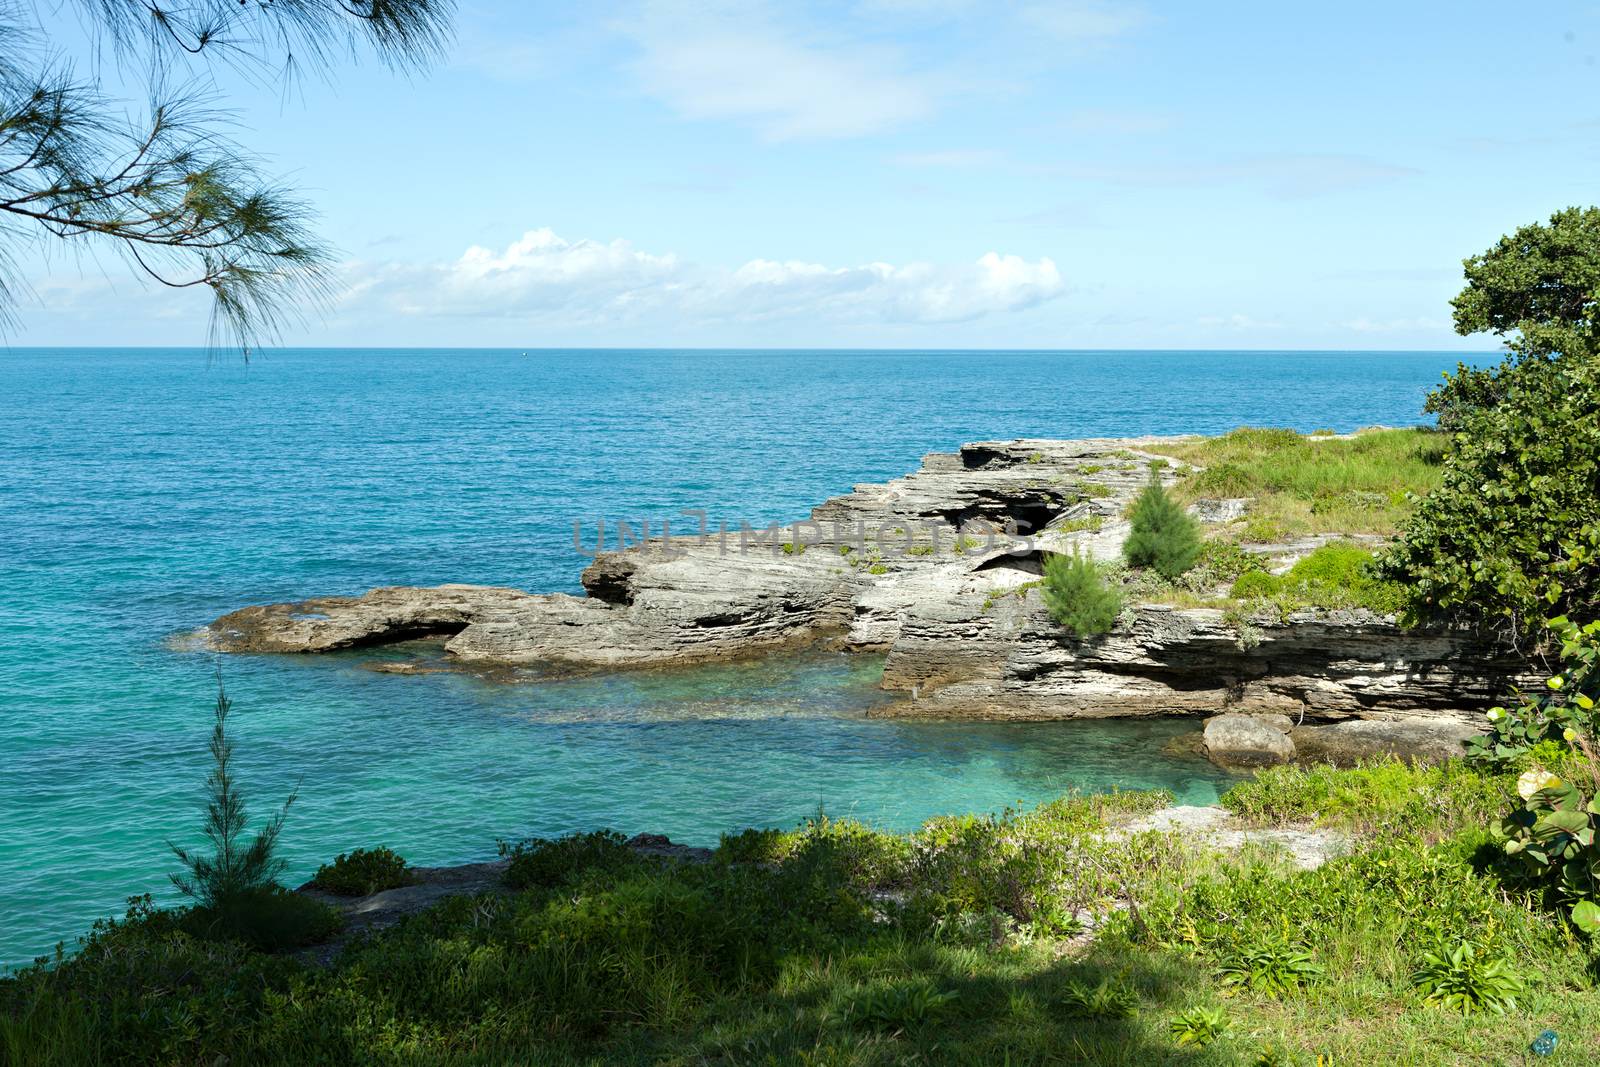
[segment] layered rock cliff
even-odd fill
[[[908,697],[892,714],[1034,719],[1248,710],[1285,713],[1301,719],[1452,717],[1472,713],[1496,698],[1519,665],[1502,650],[1461,631],[1404,629],[1366,612],[1305,613],[1240,621],[1214,609],[1139,605],[1106,637],[1079,642],[1050,621],[1035,591],[1043,553],[1075,549],[1106,560],[1117,556],[1127,529],[1121,515],[1171,438],[981,442],[927,457],[917,472],[881,485],[862,485],[817,507],[809,520],[766,531],[712,530],[702,535],[661,537],[625,550],[600,553],[582,575],[587,597],[461,585],[376,589],[362,596],[247,608],[219,619],[202,632],[211,647],[230,652],[317,652],[434,635],[463,666],[509,664],[604,668],[669,665],[754,654],[785,645],[820,642],[887,653],[883,685]],[[1206,501],[1196,509],[1203,520],[1236,518],[1241,501]],[[1281,567],[1310,546],[1255,546]]]

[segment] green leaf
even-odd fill
[[[1571,918],[1574,925],[1585,934],[1593,935],[1600,931],[1600,906],[1594,902],[1586,899],[1578,902],[1572,909]]]

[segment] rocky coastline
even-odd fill
[[[925,457],[919,470],[884,484],[865,484],[816,506],[808,520],[761,530],[716,528],[657,536],[597,553],[581,577],[586,597],[467,585],[378,588],[365,594],[245,608],[211,622],[199,635],[206,647],[229,653],[312,653],[376,647],[419,638],[441,639],[449,668],[485,671],[513,669],[598,670],[678,666],[811,644],[886,655],[882,687],[904,696],[881,713],[923,717],[1031,720],[1143,715],[1228,716],[1228,724],[1206,732],[1207,751],[1221,763],[1278,763],[1300,751],[1339,762],[1373,750],[1432,755],[1459,742],[1520,672],[1509,651],[1462,629],[1408,628],[1364,610],[1238,616],[1214,608],[1135,603],[1112,634],[1080,641],[1053,623],[1035,592],[1044,553],[1078,551],[1103,560],[1118,559],[1127,530],[1123,512],[1153,471],[1169,482],[1180,465],[1162,451],[1179,438],[986,441]],[[1284,570],[1327,538],[1246,546],[1275,571]],[[1220,527],[1248,511],[1249,500],[1197,500],[1191,509],[1207,526]],[[1281,744],[1239,723],[1241,717],[1283,739]]]

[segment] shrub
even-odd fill
[[[351,896],[363,896],[415,883],[415,876],[402,856],[385,847],[380,847],[370,850],[359,848],[347,854],[341,854],[330,864],[321,865],[312,879],[312,884],[318,889],[338,895]]]
[[[1169,1024],[1169,1032],[1179,1046],[1205,1047],[1229,1036],[1232,1030],[1224,1009],[1196,1007],[1174,1017]]]
[[[211,855],[200,855],[169,842],[169,846],[188,873],[170,875],[174,886],[206,908],[226,904],[232,896],[266,889],[275,885],[286,864],[275,855],[276,843],[294,795],[251,841],[243,840],[248,823],[242,791],[237,788],[231,772],[232,744],[226,733],[226,719],[232,707],[219,678],[213,728],[209,748],[213,766],[206,783],[207,799],[204,833],[215,849]]]
[[[1592,788],[1588,797],[1580,788],[1539,767],[1525,772],[1516,782],[1521,804],[1495,826],[1494,835],[1501,847],[1507,865],[1519,879],[1542,889],[1568,908],[1568,915],[1574,925],[1589,935],[1600,933],[1600,847],[1595,840],[1600,828],[1600,789]]]
[[[1513,709],[1500,706],[1489,709],[1490,733],[1467,742],[1468,758],[1493,766],[1505,767],[1521,759],[1532,747],[1545,743],[1569,750],[1579,740],[1594,741],[1596,734],[1595,706],[1600,699],[1600,620],[1581,627],[1562,616],[1548,621],[1548,632],[1559,642],[1562,672],[1548,679],[1544,693],[1520,694]]]
[[[759,829],[751,828],[732,835],[725,833],[720,836],[715,858],[722,863],[748,863],[769,864],[778,862],[790,854],[793,847],[792,835],[776,829]]]
[[[1062,992],[1061,1003],[1063,1014],[1068,1018],[1112,1020],[1130,1018],[1137,1012],[1138,998],[1134,991],[1122,982],[1107,978],[1093,984],[1078,980],[1069,980]]]
[[[1385,571],[1408,584],[1408,618],[1447,617],[1494,624],[1514,634],[1530,633],[1547,614],[1600,618],[1600,416],[1600,365],[1594,295],[1600,272],[1600,209],[1558,211],[1547,225],[1526,226],[1466,263],[1468,284],[1454,302],[1456,331],[1465,335],[1487,331],[1509,338],[1510,358],[1491,371],[1460,368],[1428,401],[1452,433],[1439,487],[1420,502],[1384,560]]]
[[[1487,824],[1504,809],[1504,779],[1480,774],[1457,760],[1434,766],[1420,766],[1392,756],[1363,762],[1355,768],[1340,769],[1324,764],[1311,766],[1291,765],[1260,770],[1252,779],[1236,783],[1220,799],[1220,804],[1248,821],[1279,826],[1312,821],[1367,830],[1390,826],[1444,833]]]
[[[1196,569],[1203,572],[1208,582],[1232,582],[1247,574],[1264,572],[1265,564],[1261,556],[1243,549],[1237,541],[1224,538],[1210,538],[1202,544]]]
[[[1051,617],[1059,624],[1081,638],[1107,633],[1113,628],[1122,609],[1121,592],[1108,585],[1094,561],[1074,550],[1070,555],[1046,554],[1044,561],[1043,598]]]
[[[1372,554],[1360,546],[1343,542],[1333,542],[1322,546],[1300,560],[1283,576],[1275,576],[1264,571],[1245,572],[1234,583],[1229,594],[1238,599],[1271,601],[1285,612],[1308,607],[1323,609],[1365,608],[1379,614],[1393,614],[1403,609],[1405,593],[1399,585],[1380,576],[1375,568]]]
[[[1275,596],[1282,590],[1283,584],[1278,577],[1264,570],[1253,570],[1240,575],[1234,580],[1229,594],[1236,599],[1267,599]]]
[[[261,952],[277,952],[328,941],[341,927],[344,921],[338,911],[317,900],[275,885],[232,892],[214,904],[199,906],[181,914],[179,927],[193,936],[208,940],[237,941]]]
[[[1321,976],[1323,970],[1304,949],[1294,946],[1269,944],[1239,949],[1224,958],[1217,971],[1223,985],[1247,989],[1280,999],[1298,990],[1302,984]]]
[[[1135,503],[1130,516],[1131,529],[1124,546],[1124,556],[1130,566],[1150,568],[1169,580],[1177,578],[1194,566],[1200,554],[1199,526],[1167,492],[1156,475],[1152,475],[1150,482]]]
[[[941,991],[929,979],[919,978],[906,982],[872,985],[860,990],[851,1000],[847,1014],[852,1020],[873,1027],[897,1031],[908,1031],[936,1019],[958,998],[954,991]]]
[[[1482,1010],[1503,1014],[1516,1008],[1515,996],[1524,991],[1526,982],[1513,970],[1510,960],[1502,957],[1487,958],[1479,947],[1471,942],[1463,942],[1452,948],[1440,948],[1423,953],[1418,967],[1412,976],[1413,987],[1421,994],[1424,1002],[1465,1015]]]
[[[510,860],[504,876],[506,884],[515,890],[566,885],[594,873],[615,873],[642,862],[639,856],[629,849],[623,836],[609,829],[586,833],[577,833],[554,839],[534,838],[515,843],[499,842],[499,853]]]

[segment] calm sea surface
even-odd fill
[[[29,959],[145,890],[167,898],[168,839],[195,843],[215,661],[170,639],[244,604],[362,591],[376,585],[458,581],[579,592],[573,521],[673,518],[681,508],[754,523],[801,518],[822,498],[915,469],[922,454],[985,438],[1225,431],[1238,424],[1344,429],[1419,422],[1423,395],[1457,359],[1444,353],[459,351],[274,351],[246,365],[193,350],[4,350],[0,357],[0,964]],[[870,720],[878,661],[822,654],[699,669],[500,686],[456,675],[401,677],[363,671],[353,657],[224,659],[242,780],[259,819],[300,785],[283,841],[295,882],[342,849],[384,843],[425,864],[486,858],[498,838],[608,826],[712,844],[722,829],[793,824],[818,807],[903,830],[934,814],[1036,802],[1072,788],[1168,787],[1189,803],[1213,800],[1224,779],[1206,764],[1159,754],[1177,723],[960,724]]]

